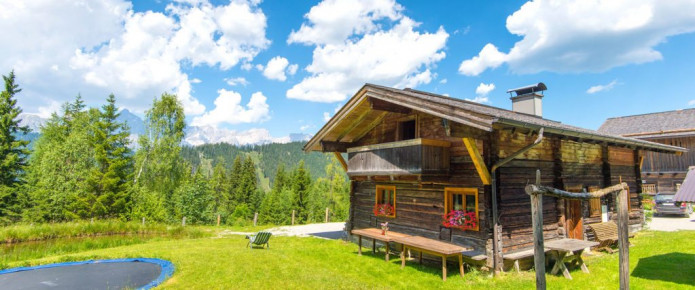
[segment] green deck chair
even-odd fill
[[[255,235],[247,235],[245,239],[249,239],[247,246],[248,247],[252,249],[255,246],[259,246],[263,248],[265,244],[269,249],[269,244],[268,242],[273,233],[268,232],[265,232],[261,231],[262,232],[259,232]]]

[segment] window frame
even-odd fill
[[[391,190],[393,193],[393,199],[392,197],[393,202],[392,207],[393,205],[393,214],[391,215],[376,215],[375,213],[375,216],[386,217],[395,218],[396,216],[396,186],[394,185],[376,185],[375,196],[375,208],[379,203],[378,204],[379,198],[379,194],[386,190]]]
[[[480,227],[479,202],[479,192],[478,188],[452,187],[446,187],[444,191],[444,215],[448,214],[452,209],[448,208],[453,205],[452,204],[454,194],[463,194],[463,203],[464,208],[467,200],[467,196],[473,196],[475,200],[475,212],[477,221],[476,223],[476,227],[468,230],[475,231],[479,231]]]
[[[420,127],[418,115],[414,114],[401,118],[400,117],[397,121],[396,130],[396,141],[406,141],[403,139],[402,128],[402,123],[409,121],[414,121],[415,123],[414,127],[415,131],[414,138],[412,139],[408,139],[406,140],[411,140],[420,138],[420,131],[419,127]]]

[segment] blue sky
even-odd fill
[[[690,108],[695,107],[695,65],[695,1],[436,1],[344,0],[322,1],[134,1],[113,0],[95,1],[0,1],[0,28],[11,41],[0,46],[0,71],[5,74],[14,68],[23,91],[18,100],[26,112],[46,116],[79,93],[92,105],[101,105],[108,94],[114,92],[120,105],[142,116],[154,97],[166,91],[178,94],[184,106],[189,124],[212,127],[222,133],[244,135],[249,142],[260,140],[285,140],[289,133],[315,133],[335,111],[365,82],[402,88],[406,86],[508,109],[512,107],[505,90],[543,81],[548,87],[544,101],[544,117],[595,130],[608,117]]]

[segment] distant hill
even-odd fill
[[[237,155],[250,156],[253,158],[259,171],[259,177],[262,183],[265,178],[270,185],[274,180],[275,174],[280,163],[284,164],[287,172],[298,166],[300,160],[304,160],[305,166],[311,175],[312,179],[325,176],[325,166],[331,162],[331,155],[317,152],[305,153],[301,150],[305,142],[290,142],[292,143],[280,144],[279,143],[250,146],[236,146],[224,143],[214,144],[208,144],[191,147],[187,146],[182,149],[183,158],[197,168],[203,167],[210,171],[214,167],[221,162],[230,170],[233,162]]]

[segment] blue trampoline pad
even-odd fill
[[[125,289],[148,289],[158,285],[174,273],[173,263],[163,260],[142,258],[143,259],[126,259],[89,261],[54,264],[31,267],[16,268],[0,271],[0,289]]]

